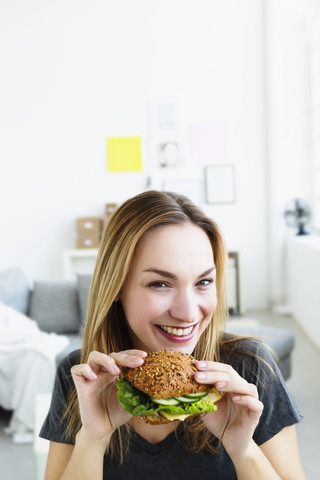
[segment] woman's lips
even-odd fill
[[[190,340],[193,337],[197,324],[186,328],[173,327],[161,325],[157,325],[158,328],[162,335],[171,341],[176,342],[182,342]]]

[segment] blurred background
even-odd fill
[[[250,312],[268,311],[276,315],[293,315],[304,333],[317,349],[320,344],[319,299],[316,276],[320,266],[320,0],[88,0],[0,0],[0,271],[19,266],[30,281],[58,281],[71,277],[66,262],[77,247],[77,218],[105,217],[106,204],[119,204],[130,196],[151,188],[179,191],[188,195],[221,226],[236,267],[237,313],[250,316]],[[302,223],[309,235],[296,235]]]
[[[242,251],[243,281],[246,308],[263,308],[286,301],[286,286],[284,266],[284,249],[286,237],[294,233],[284,225],[283,213],[286,202],[295,196],[314,202],[313,179],[311,98],[313,75],[311,58],[316,31],[312,24],[320,3],[315,1],[256,0],[144,1],[72,1],[2,0],[0,23],[0,56],[1,62],[0,157],[1,165],[0,214],[2,229],[0,240],[1,267],[21,266],[30,279],[60,279],[63,275],[63,251],[75,246],[75,218],[103,214],[104,203],[122,201],[151,185],[161,189],[166,180],[199,180],[201,189],[205,166],[228,164],[234,166],[235,186],[235,202],[227,204],[208,205],[200,191],[200,205],[221,225],[230,248]],[[133,171],[108,171],[106,141],[108,137],[141,137],[142,167]],[[161,141],[178,140],[183,167],[158,169],[157,154]],[[319,112],[316,130],[319,136]],[[314,93],[319,103],[319,89]],[[204,147],[199,149],[202,134]]]
[[[196,189],[198,202],[222,227],[230,249],[241,251],[244,303],[249,310],[286,302],[285,241],[295,230],[286,227],[283,215],[286,202],[295,197],[302,197],[310,203],[314,202],[313,178],[311,97],[314,73],[312,67],[313,40],[320,42],[313,24],[319,8],[318,1],[254,0],[149,1],[145,0],[91,1],[1,0],[0,57],[1,62],[0,157],[1,164],[0,215],[1,221],[0,252],[2,268],[20,265],[30,280],[63,278],[63,250],[75,247],[75,218],[95,215],[102,216],[105,203],[120,202],[150,186],[161,188],[179,187],[175,181],[193,181],[190,192]],[[235,202],[225,204],[208,204],[204,199],[204,167],[224,164],[234,166]],[[108,172],[106,140],[110,137],[141,137],[141,166]],[[161,144],[172,140],[179,142],[181,166],[158,168],[157,153]],[[317,133],[319,142],[319,113],[317,113]],[[314,99],[319,102],[319,88]]]

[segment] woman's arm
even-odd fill
[[[282,478],[286,480],[289,479],[306,480],[301,461],[295,424],[285,428],[272,438],[259,447],[269,461],[274,467],[279,474],[281,479]]]
[[[122,366],[135,367],[142,364],[146,353],[138,350],[129,350],[124,352],[114,353],[107,355],[97,352],[91,352],[87,364],[74,365],[71,369],[72,376],[77,392],[82,426],[76,436],[74,446],[52,442],[50,446],[46,469],[45,480],[92,480],[103,480],[103,463],[105,450],[115,429],[129,420],[130,415],[124,411],[117,400],[116,382]]]
[[[66,468],[73,451],[74,447],[73,445],[58,443],[51,441],[48,454],[45,475],[43,480],[54,480],[59,479]]]
[[[106,445],[105,441],[101,441],[91,438],[87,438],[86,433],[81,429],[77,435],[75,446],[51,442],[48,456],[45,476],[44,480],[62,480],[66,479],[70,480],[103,479],[103,461]]]
[[[253,436],[263,410],[263,405],[259,399],[256,386],[249,383],[238,374],[230,365],[213,362],[198,362],[197,366],[200,371],[195,374],[196,379],[201,383],[214,384],[217,389],[223,392],[222,398],[217,402],[218,410],[204,415],[203,420],[207,427],[216,437],[220,438],[234,465],[239,480],[293,480],[305,480],[298,449],[294,426],[284,428],[276,435],[259,447],[253,440]]]
[[[282,480],[306,480],[301,463],[297,442],[295,426],[293,425],[285,428],[267,442],[259,447],[253,441],[245,453],[232,459],[237,473],[238,480],[256,480],[254,479],[265,480],[273,479]]]

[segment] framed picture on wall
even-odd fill
[[[159,158],[158,166],[161,168],[166,168],[177,167],[181,166],[181,157],[180,146],[178,142],[170,140],[172,141],[160,142],[158,151],[159,150],[158,154]]]
[[[211,204],[226,204],[235,202],[235,174],[233,165],[211,165],[204,168],[205,190],[205,197],[206,203]]]

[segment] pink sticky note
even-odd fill
[[[206,124],[201,125],[195,125],[191,127],[190,138],[191,136],[191,154],[193,160],[208,160],[213,161],[217,160],[220,161],[226,159],[227,134],[226,127],[222,125]]]

